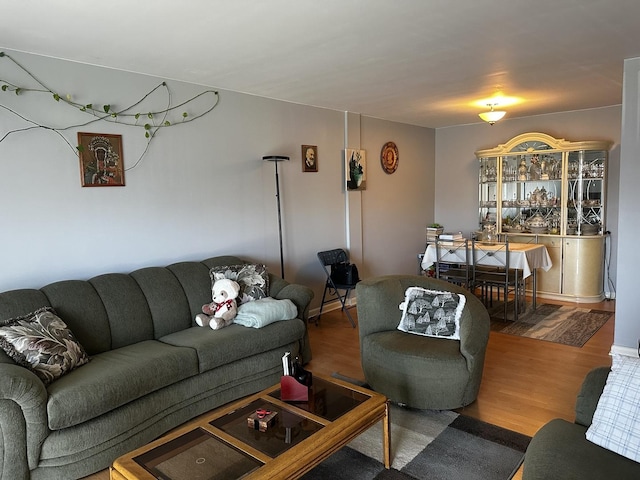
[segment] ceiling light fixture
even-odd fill
[[[498,121],[504,117],[506,113],[505,111],[498,111],[494,110],[494,106],[498,106],[497,102],[496,104],[487,104],[487,106],[491,108],[489,112],[484,112],[479,114],[479,117],[483,120],[487,122],[491,125],[494,125]]]

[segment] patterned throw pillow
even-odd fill
[[[67,326],[55,313],[51,307],[45,307],[24,316],[0,322],[0,347],[18,364],[31,370],[47,385],[56,379],[89,361],[89,357],[84,349],[77,341]]]
[[[586,438],[593,443],[640,463],[640,359],[628,356],[613,354],[611,371],[608,377],[602,394],[598,402],[591,425],[587,431]]]
[[[213,267],[210,271],[212,285],[217,280],[225,278],[236,281],[240,286],[240,293],[237,300],[239,305],[240,304],[269,296],[269,279],[267,269],[265,265],[257,264],[241,264],[239,265]]]
[[[402,317],[397,329],[406,332],[426,336],[459,340],[460,319],[466,300],[465,295],[444,291],[429,290],[421,287],[408,287],[405,293],[405,301],[398,306],[402,311]]]

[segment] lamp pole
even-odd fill
[[[271,155],[273,156],[264,156],[262,161],[270,161],[275,163],[275,172],[276,192],[277,206],[278,222],[279,240],[280,260],[281,276],[284,280],[284,264],[283,249],[282,226],[281,213],[280,198],[279,181],[278,166],[278,162],[284,161],[288,161],[290,157],[284,156]]]

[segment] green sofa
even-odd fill
[[[412,275],[387,275],[360,281],[356,287],[361,361],[366,381],[374,390],[384,394],[391,400],[417,409],[455,409],[472,403],[477,397],[481,381],[490,328],[490,320],[486,309],[480,300],[467,290],[447,282],[429,277]],[[402,315],[398,305],[404,300],[406,288],[415,286],[431,290],[453,292],[463,294],[467,300],[460,319],[460,340],[428,337],[402,332],[397,329]]]
[[[46,386],[32,371],[17,364],[0,349],[0,480],[79,478],[106,468],[119,456],[145,444],[173,428],[209,410],[277,383],[282,371],[281,357],[287,350],[307,361],[311,358],[305,321],[313,292],[305,286],[291,284],[270,274],[270,297],[293,300],[298,310],[298,319],[275,322],[257,330],[235,324],[219,330],[195,326],[194,318],[204,304],[211,302],[210,267],[244,263],[240,258],[222,255],[199,262],[183,262],[163,267],[143,268],[128,274],[110,273],[87,280],[72,280],[57,282],[38,289],[22,289],[0,293],[0,320],[28,314],[44,306],[52,306],[90,356],[90,361]]]
[[[577,399],[575,411],[576,415],[574,424],[562,419],[554,419],[543,426],[533,437],[526,451],[524,463],[523,480],[600,480],[604,479],[627,480],[640,480],[640,464],[618,454],[594,444],[586,439],[586,432],[590,425],[600,397],[603,391],[610,370],[607,366],[591,370],[586,376]]]

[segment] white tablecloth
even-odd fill
[[[553,265],[545,245],[540,244],[518,243],[513,243],[509,242],[509,268],[522,270],[524,279],[528,277],[532,274],[533,269],[541,268],[547,272]],[[500,247],[496,246],[476,244],[476,249],[486,251],[496,251],[494,256],[485,255],[479,259],[478,264],[489,266],[504,266],[504,251],[497,251]],[[425,254],[421,263],[422,268],[426,270],[435,263],[436,257],[436,251],[435,244],[428,244]],[[444,261],[453,261],[460,260],[454,254],[450,260],[445,254],[442,259]]]

